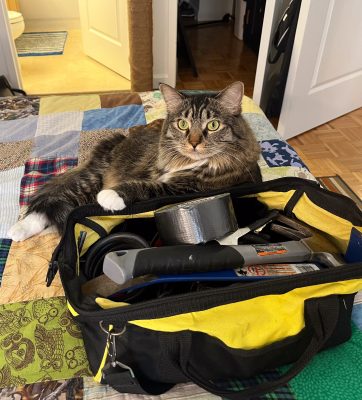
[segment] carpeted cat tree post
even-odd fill
[[[152,4],[152,0],[128,0],[129,41],[130,53],[131,87],[132,91],[147,91],[153,89],[153,56],[152,47],[153,27]]]

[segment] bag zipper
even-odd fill
[[[362,278],[362,263],[355,263],[341,266],[328,270],[324,270],[309,272],[302,275],[304,276],[295,275],[271,280],[246,284],[240,283],[235,289],[230,287],[214,289],[198,293],[188,293],[161,299],[150,300],[144,303],[137,304],[105,310],[93,311],[82,310],[73,305],[74,309],[80,313],[77,319],[86,321],[103,319],[105,323],[110,319],[114,321],[114,317],[122,318],[126,323],[128,319],[157,318],[169,315],[174,309],[176,313],[182,313],[191,312],[193,308],[199,309],[205,307],[210,308],[229,303],[233,301],[241,301],[260,296],[271,294],[284,293],[299,287],[309,286],[331,282]],[[182,303],[182,309],[179,308]],[[221,304],[220,299],[223,300]]]

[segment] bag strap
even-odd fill
[[[121,393],[129,393],[147,395],[159,395],[164,393],[171,389],[175,385],[173,384],[150,381],[144,378],[140,379],[136,377],[131,375],[129,369],[116,368],[116,369],[103,372],[103,378],[102,383],[105,383],[109,385],[114,389]]]
[[[210,380],[201,377],[197,371],[188,364],[188,361],[191,349],[191,342],[183,345],[180,353],[181,359],[180,361],[183,374],[190,380],[207,391],[219,396],[233,400],[245,400],[268,393],[287,383],[301,371],[311,360],[315,354],[321,350],[334,331],[339,317],[339,303],[338,296],[334,295],[323,298],[311,299],[305,303],[305,318],[307,325],[312,329],[312,336],[308,345],[303,353],[290,369],[277,380],[265,382],[259,385],[247,388],[238,392],[230,390],[224,390],[210,382]],[[108,384],[121,393],[131,393],[156,395],[164,393],[172,388],[173,384],[150,381],[144,378],[131,376],[129,370],[120,368],[109,373],[103,375],[104,383]]]
[[[309,300],[305,305],[305,319],[309,321],[313,334],[311,340],[303,353],[290,369],[277,380],[265,382],[259,385],[247,388],[240,391],[224,390],[214,384],[208,380],[200,376],[198,372],[187,363],[187,358],[183,363],[183,373],[192,381],[206,390],[216,395],[233,400],[245,400],[266,394],[286,384],[301,371],[311,360],[316,353],[321,350],[335,329],[338,320],[339,312],[339,305],[338,296],[330,296],[323,298]]]

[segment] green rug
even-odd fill
[[[352,336],[350,340],[340,345],[317,354],[309,365],[288,384],[298,400],[362,400],[362,332],[354,325],[352,325]]]

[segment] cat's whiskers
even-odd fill
[[[241,160],[239,160],[240,163],[244,170],[245,171],[249,174],[252,179],[253,179],[253,175],[246,163]]]

